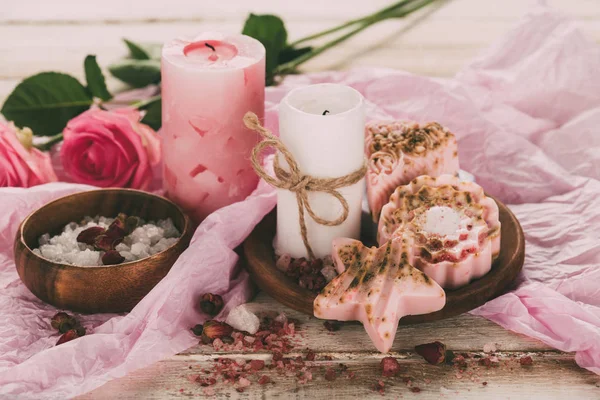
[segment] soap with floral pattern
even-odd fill
[[[435,177],[444,174],[458,175],[459,167],[457,144],[455,136],[447,129],[438,123],[432,122],[424,124],[408,121],[372,121],[367,124],[365,130],[365,150],[368,161],[368,170],[366,176],[368,204],[371,210],[374,222],[378,221],[381,209],[389,200],[390,196],[399,185],[407,184],[413,179],[422,175],[427,175]]]
[[[486,196],[482,188],[474,182],[463,182],[451,175],[442,175],[436,178],[428,176],[421,176],[412,180],[409,184],[398,187],[382,210],[378,228],[378,242],[382,244],[399,241],[411,248],[409,262],[445,288],[457,288],[467,284],[472,280],[481,277],[490,271],[494,259],[498,256],[500,249],[500,227],[498,206],[492,198]]]

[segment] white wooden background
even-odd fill
[[[95,1],[73,0],[3,0],[0,9],[0,102],[4,99],[22,78],[44,70],[56,70],[83,77],[83,60],[86,54],[96,54],[101,65],[106,65],[124,55],[126,50],[120,39],[161,42],[177,36],[191,34],[208,29],[240,31],[248,12],[278,14],[285,20],[291,40],[366,14],[389,4],[392,0],[304,0],[295,2],[278,0],[187,0],[171,1],[145,0],[111,0]],[[542,343],[507,331],[484,319],[467,315],[444,321],[399,329],[392,352],[423,392],[412,394],[403,382],[386,379],[386,394],[396,398],[451,398],[468,399],[495,398],[585,399],[600,398],[600,377],[577,367],[571,354],[557,352]],[[435,76],[451,76],[480,51],[512,27],[534,2],[525,0],[453,0],[431,14],[419,25],[413,26],[416,16],[407,21],[387,21],[368,30],[344,44],[307,63],[304,70],[346,69],[356,66],[380,66],[398,68],[419,74]],[[262,293],[251,306],[256,310],[279,309],[299,319],[306,336],[299,348],[309,347],[321,355],[329,355],[358,372],[356,381],[341,380],[326,382],[321,375],[305,385],[298,385],[294,379],[274,378],[278,383],[272,386],[253,385],[241,396],[232,388],[219,389],[218,397],[344,398],[352,396],[380,397],[369,388],[380,377],[378,367],[381,355],[373,351],[366,335],[360,325],[352,324],[333,334],[327,334],[320,321],[296,313],[278,304]],[[125,398],[130,399],[156,399],[201,396],[200,387],[187,382],[188,366],[209,365],[213,356],[207,347],[196,346],[181,354],[111,382],[83,397],[89,399]],[[413,346],[440,339],[455,351],[481,351],[486,343],[495,342],[503,358],[531,354],[535,362],[532,368],[499,368],[482,371],[482,378],[477,381],[457,377],[453,368],[429,366],[412,352]],[[572,16],[589,37],[600,43],[600,0],[547,0],[548,4]],[[264,354],[229,354],[236,358],[250,357],[268,359],[270,355]],[[109,80],[110,87],[118,88],[117,81]]]

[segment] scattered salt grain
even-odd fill
[[[247,309],[246,305],[243,304],[238,306],[231,310],[225,322],[234,328],[238,330],[247,332],[251,334],[255,334],[258,330],[260,325],[260,321],[258,317],[253,313]]]
[[[79,224],[72,222],[66,225],[62,233],[51,237],[48,233],[41,235],[38,240],[39,248],[32,250],[35,254],[55,262],[88,267],[102,266],[103,251],[97,251],[93,246],[77,242],[78,234],[91,227],[99,226],[105,229],[115,220],[111,218],[97,216],[93,218],[87,215]],[[140,225],[118,245],[115,248],[127,262],[134,261],[150,256],[165,250],[177,242],[180,234],[170,218],[165,220],[160,220],[155,223],[140,221]]]

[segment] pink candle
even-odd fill
[[[167,196],[184,208],[197,223],[217,209],[244,199],[256,186],[258,179],[249,161],[251,150],[258,140],[258,135],[246,129],[242,120],[246,112],[251,111],[263,118],[264,113],[265,49],[260,42],[248,36],[237,34],[230,35],[213,32],[205,32],[190,40],[177,39],[165,45],[162,52],[162,129],[164,172],[164,186]]]

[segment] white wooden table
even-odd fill
[[[124,55],[127,51],[120,40],[124,37],[137,41],[164,41],[179,35],[191,34],[207,29],[239,31],[248,12],[278,14],[285,20],[291,40],[373,11],[390,3],[386,0],[306,0],[299,2],[268,0],[232,0],[225,2],[186,0],[168,2],[144,0],[90,2],[77,0],[20,0],[0,9],[0,100],[4,99],[22,78],[44,70],[60,71],[83,77],[83,60],[86,54],[96,54],[102,66]],[[583,399],[600,398],[600,377],[577,367],[572,355],[555,351],[542,343],[507,331],[487,320],[469,315],[464,315],[444,321],[400,328],[392,352],[403,367],[402,377],[411,377],[411,386],[422,390],[414,394],[401,378],[384,378],[386,395],[396,398],[459,398],[463,399],[500,398]],[[451,76],[480,51],[512,27],[527,10],[531,2],[522,0],[453,0],[428,17],[425,22],[413,27],[410,21],[388,21],[380,24],[306,64],[304,70],[346,69],[357,66],[386,66],[432,76]],[[329,355],[333,361],[315,361],[316,365],[344,363],[356,374],[356,379],[324,380],[323,374],[315,373],[313,381],[300,385],[295,379],[273,375],[274,385],[252,385],[241,395],[232,387],[217,386],[217,397],[282,398],[313,398],[380,397],[371,388],[380,377],[379,363],[382,356],[374,351],[362,327],[357,324],[347,324],[338,332],[330,333],[325,330],[321,321],[299,314],[276,303],[262,293],[251,305],[256,310],[278,309],[301,321],[299,327],[304,335],[297,349],[312,348],[317,354],[317,360]],[[186,379],[191,370],[210,365],[216,356],[270,359],[270,353],[237,353],[216,354],[207,346],[195,346],[185,352],[113,381],[82,397],[89,399],[123,398],[136,399],[202,397],[201,388]],[[502,363],[498,368],[470,367],[469,372],[459,373],[454,366],[430,366],[413,352],[414,345],[439,340],[456,352],[482,352],[485,343],[496,343]],[[600,0],[555,0],[547,2],[577,19],[583,32],[600,43]],[[515,361],[523,355],[532,355],[534,366],[523,368]],[[111,79],[108,86],[118,88],[118,83]]]

